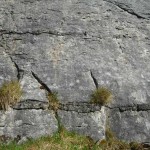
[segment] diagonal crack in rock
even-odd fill
[[[47,92],[51,93],[52,92],[48,86],[39,78],[37,74],[32,71],[31,70],[32,75],[43,87]]]
[[[94,75],[92,71],[90,71],[91,76],[96,87],[97,89],[98,87],[98,82]]]
[[[114,1],[108,0],[102,0],[104,1],[112,4],[116,6],[130,14],[135,16],[140,19],[147,19],[147,20],[149,19],[138,14],[131,9],[126,8],[129,7],[124,4],[124,5],[125,6],[121,5],[122,4],[118,2],[118,3]]]
[[[19,68],[18,64],[15,62],[11,56],[9,56],[12,62],[16,68],[17,72],[17,79],[19,80],[23,78],[24,71],[23,70]]]

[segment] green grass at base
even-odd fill
[[[22,144],[18,145],[18,144],[14,142],[7,144],[9,145],[4,144],[0,144],[0,150],[132,150],[143,150],[142,146],[141,145],[136,143],[132,144],[129,144],[119,140],[112,136],[112,135],[105,140],[105,139],[100,142],[96,144],[94,142],[91,138],[85,136],[79,135],[73,132],[69,132],[64,129],[60,131],[62,132],[55,133],[52,137],[42,137],[38,139],[34,140],[29,140],[26,142]],[[110,136],[110,133],[109,134]]]

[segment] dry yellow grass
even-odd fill
[[[49,106],[49,107],[55,111],[58,109],[60,104],[59,105],[59,101],[57,97],[57,93],[55,92],[53,93],[48,93],[47,98],[48,96]]]
[[[12,81],[8,82],[4,82],[0,89],[0,109],[7,110],[8,110],[9,106],[11,106],[15,104],[19,101],[22,94],[22,92],[21,87],[18,81]]]
[[[0,150],[144,150],[141,144],[135,143],[133,143],[129,144],[117,139],[112,132],[108,129],[106,132],[106,136],[107,138],[96,144],[94,142],[91,138],[76,134],[77,133],[69,132],[63,128],[61,128],[61,130],[57,133],[55,134],[51,137],[45,137],[39,138],[41,139],[27,141],[27,142],[21,145],[17,145],[16,143],[12,143],[8,145],[1,145],[0,143]]]
[[[108,88],[102,87],[97,89],[96,89],[91,96],[91,102],[94,103],[98,104],[103,105],[110,103],[113,97],[112,93],[110,93],[112,92],[107,89]]]

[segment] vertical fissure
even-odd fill
[[[98,82],[96,78],[94,76],[92,71],[90,71],[91,76],[96,87],[97,89],[98,87]]]

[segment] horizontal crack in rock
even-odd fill
[[[72,103],[70,102],[66,104],[62,104],[60,103],[59,109],[62,110],[69,111],[73,111],[81,113],[88,113],[98,111],[100,111],[102,106],[100,105],[93,104],[86,102],[76,102]]]
[[[37,35],[46,34],[58,36],[86,36],[86,32],[65,32],[51,31],[38,31],[40,30],[34,31],[27,31],[23,32],[19,31],[12,31],[0,30],[0,35],[8,34],[11,35],[16,35],[14,34],[18,35],[16,34],[20,35],[24,35],[28,34]]]
[[[132,111],[149,111],[150,109],[150,104],[137,104],[135,105],[121,106],[112,107],[106,106],[104,107],[111,109],[117,109],[120,111],[118,112]]]
[[[20,102],[18,102],[14,107],[13,105],[13,109],[17,110],[32,109],[43,109],[43,110],[48,108],[48,102],[46,102],[35,100],[28,99]]]

